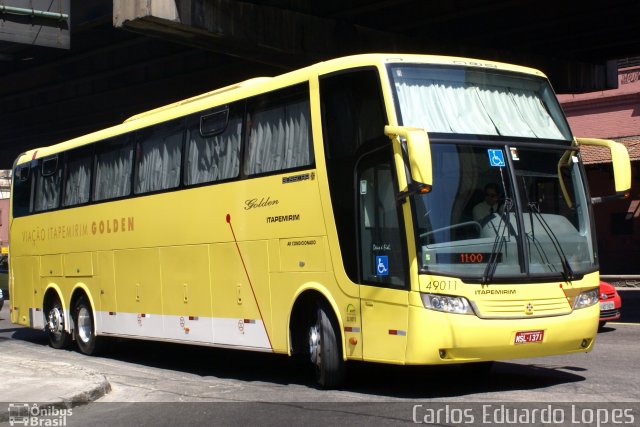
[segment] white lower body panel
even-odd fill
[[[255,319],[239,319],[149,314],[143,313],[103,312],[96,312],[96,334],[101,335],[114,335],[132,338],[163,340],[196,344],[214,345],[262,350],[272,350],[263,321]]]

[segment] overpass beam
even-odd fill
[[[375,51],[418,51],[419,47],[415,39],[396,34],[371,29],[328,18],[319,17],[284,9],[232,0],[113,0],[114,10],[113,18],[114,26],[233,56],[256,61],[297,67],[309,62],[342,55]]]

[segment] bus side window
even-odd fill
[[[320,89],[323,127],[323,137],[333,212],[345,271],[351,282],[358,282],[357,249],[356,229],[357,219],[356,209],[357,191],[354,174],[358,153],[389,142],[384,133],[384,127],[387,123],[378,72],[374,69],[365,69],[356,71],[320,77]]]
[[[244,166],[244,174],[253,175],[308,166],[314,162],[311,140],[311,129],[309,95],[308,85],[304,84],[268,93],[254,98],[250,100],[247,117],[247,142]]]
[[[87,203],[90,198],[90,189],[92,174],[93,157],[90,151],[73,150],[67,153],[67,160],[62,199],[62,203],[63,207],[72,206]]]
[[[235,178],[239,177],[240,163],[240,150],[244,104],[240,103],[237,105],[227,106],[207,114],[198,114],[191,118],[187,127],[184,181],[186,185],[193,185]]]
[[[385,149],[369,155],[358,165],[359,221],[360,253],[360,273],[363,283],[369,283],[397,287],[404,287],[406,274],[404,248],[400,223],[400,210],[395,198],[395,190],[394,170],[390,162],[392,158],[390,150]]]
[[[58,164],[58,155],[41,159],[39,171],[35,176],[36,180],[36,184],[34,204],[34,210],[38,212],[57,208],[60,204],[61,192],[61,183],[62,171]]]
[[[176,120],[171,122],[154,126],[140,132],[140,138],[135,179],[135,194],[138,194],[174,188],[180,184],[180,172],[182,160],[182,147],[184,128],[182,120]]]
[[[107,148],[97,154],[96,168],[94,182],[94,189],[93,200],[98,201],[127,196],[131,193],[131,180],[133,161],[133,151],[132,144],[128,143],[125,138],[118,138],[108,143]]]
[[[33,192],[33,181],[31,168],[30,164],[22,164],[24,165],[17,166],[13,175],[13,216],[16,217],[27,215],[31,212],[32,208]]]

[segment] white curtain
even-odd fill
[[[140,157],[138,165],[135,183],[135,192],[136,194],[178,187],[180,180],[181,154],[182,142],[182,127],[178,129],[174,129],[169,132],[165,129],[159,129],[150,134],[140,145]]]
[[[250,126],[247,159],[244,168],[245,173],[249,175],[304,166],[310,164],[310,133],[309,104],[306,100],[287,104],[283,106],[275,106],[254,112],[249,120]]]
[[[230,119],[225,131],[221,134],[211,137],[202,137],[198,125],[188,130],[187,139],[187,151],[185,180],[187,185],[197,184],[222,180],[237,177],[239,173],[240,155],[240,145],[242,126],[242,117],[236,117]]]
[[[45,177],[38,173],[37,174],[36,188],[34,206],[34,210],[37,212],[56,208],[59,206],[60,198],[61,170],[57,170],[54,174]]]
[[[94,196],[94,200],[102,200],[125,196],[130,193],[130,188],[133,153],[131,146],[127,146],[107,152],[99,154],[97,162],[95,183]]]
[[[544,105],[541,100],[533,91],[521,90],[512,89],[510,94],[524,120],[531,128],[537,137],[544,138],[558,139],[562,138],[562,134],[549,115]]]
[[[86,158],[69,162],[68,171],[63,194],[63,206],[70,206],[89,202],[91,174],[91,158]]]
[[[404,125],[420,127],[430,132],[455,133],[463,133],[487,135],[522,136],[556,139],[562,139],[563,135],[547,111],[542,100],[534,90],[520,89],[489,85],[481,85],[441,80],[396,77],[396,88]]]

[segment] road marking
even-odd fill
[[[610,324],[611,325],[627,325],[640,326],[640,323],[622,322],[606,322],[606,324],[605,326]]]

